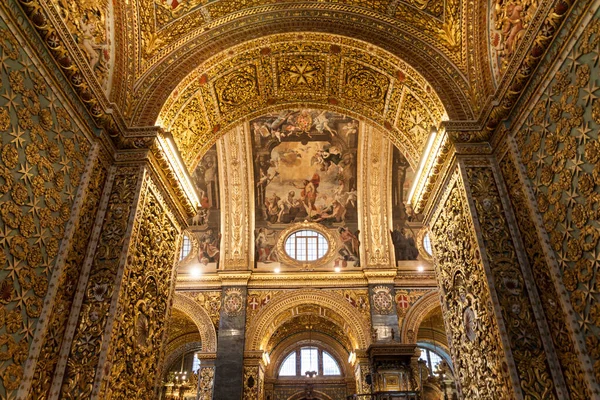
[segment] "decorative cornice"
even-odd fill
[[[374,269],[366,269],[363,271],[366,278],[369,284],[393,284],[396,277],[397,271],[396,269],[383,269],[378,268]]]
[[[218,275],[221,281],[222,286],[246,286],[252,274],[252,271],[219,271]]]

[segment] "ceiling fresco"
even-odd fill
[[[301,109],[303,110],[285,110],[250,121],[253,142],[257,223],[278,224],[288,224],[307,220],[326,224],[356,221],[357,177],[356,165],[358,138],[358,120],[322,110]]]
[[[218,55],[199,67],[182,81],[166,101],[158,118],[158,123],[173,134],[186,164],[193,167],[199,155],[205,152],[221,132],[243,118],[263,115],[271,111],[282,111],[291,103],[309,104],[338,111],[343,114],[365,116],[386,129],[406,151],[408,160],[415,166],[424,147],[431,126],[448,117],[440,99],[429,83],[408,64],[395,59],[386,52],[374,48],[367,43],[329,35],[304,33],[279,35],[249,42]]]

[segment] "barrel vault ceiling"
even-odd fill
[[[244,0],[14,0],[20,3],[98,124],[113,134],[119,130],[159,125],[176,131],[194,119],[196,139],[176,138],[188,165],[219,136],[223,129],[250,115],[257,105],[261,111],[305,104],[352,112],[392,132],[397,140],[406,141],[414,153],[407,156],[414,159],[423,148],[423,134],[419,125],[428,129],[444,120],[455,122],[464,130],[493,129],[505,118],[526,85],[528,75],[555,34],[574,1],[570,0],[366,0],[307,1]],[[195,100],[201,110],[188,119],[176,119],[184,105],[193,106]],[[362,86],[365,90],[352,89],[352,85]],[[239,92],[231,89],[237,84],[241,85]]]

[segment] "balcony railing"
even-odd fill
[[[378,392],[371,394],[355,394],[347,397],[347,400],[420,400],[419,392],[415,391],[397,391],[395,392]]]

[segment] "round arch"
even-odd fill
[[[215,329],[211,319],[207,312],[198,304],[193,300],[186,296],[179,293],[174,293],[173,307],[185,313],[196,325],[200,334],[202,346],[200,350],[204,353],[212,353],[216,352],[216,344],[217,342]]]
[[[296,348],[311,345],[315,345],[329,352],[338,364],[342,373],[341,377],[348,378],[354,378],[353,370],[346,360],[348,359],[349,353],[344,347],[330,337],[320,333],[314,333],[310,335],[306,332],[294,334],[282,341],[278,347],[270,355],[272,361],[265,370],[265,375],[269,378],[276,378],[280,368],[287,355]]]
[[[399,59],[410,60],[414,66],[433,87],[447,107],[451,119],[473,119],[474,113],[469,93],[469,80],[458,65],[462,56],[455,57],[454,61],[439,48],[418,37],[420,33],[418,29],[394,27],[394,19],[384,24],[375,14],[361,13],[359,8],[350,8],[342,13],[337,12],[338,4],[321,3],[318,8],[307,8],[300,14],[291,15],[276,7],[256,15],[241,16],[221,25],[218,29],[198,30],[194,33],[185,35],[186,45],[169,46],[170,53],[166,53],[149,60],[152,66],[147,70],[136,84],[138,104],[134,104],[132,120],[135,125],[149,125],[155,121],[163,104],[177,85],[181,81],[198,66],[211,57],[249,39],[263,38],[269,35],[292,32],[317,32],[331,34],[342,34],[347,37],[368,42],[389,52]],[[479,80],[485,88],[486,93],[491,93],[493,89],[484,76],[489,75],[489,71],[482,71]],[[123,92],[122,83],[118,83],[117,91]],[[268,20],[269,24],[260,24],[260,19]],[[125,59],[118,62],[125,63]]]
[[[324,393],[319,391],[313,390],[311,393],[311,399],[314,400],[333,400],[331,397]],[[306,398],[305,396],[307,395],[306,391],[300,391],[289,397],[287,400],[302,400]]]
[[[172,93],[161,105],[159,113],[153,121],[172,133],[186,165],[192,169],[202,155],[223,134],[250,119],[276,111],[309,108],[332,111],[366,121],[386,134],[407,158],[412,167],[416,168],[429,136],[429,128],[440,124],[449,117],[447,106],[432,83],[410,64],[388,52],[367,42],[351,39],[338,35],[326,35],[319,33],[286,33],[247,41],[226,52],[218,53],[195,68],[177,84]],[[314,83],[308,91],[303,85],[298,86],[290,76],[288,68],[297,68],[296,63],[302,63],[308,53],[313,60],[307,68],[314,68]],[[251,86],[243,91],[237,91],[231,83],[239,79]],[[368,86],[370,95],[359,94]],[[305,49],[306,42],[311,43],[310,51]],[[271,63],[285,66],[270,68]]]
[[[187,353],[196,349],[202,349],[202,342],[195,341],[193,342],[189,342],[182,345],[177,348],[166,356],[163,365],[163,375],[167,372],[169,367],[181,356]]]
[[[438,290],[433,290],[425,295],[415,302],[415,303],[409,310],[403,321],[401,332],[401,341],[404,343],[417,343],[417,332],[421,323],[428,313],[440,305],[439,294]]]
[[[245,346],[246,351],[261,351],[270,338],[270,333],[276,328],[273,322],[284,313],[302,305],[312,304],[337,313],[342,316],[346,324],[345,328],[351,333],[350,338],[354,349],[366,349],[370,343],[370,328],[368,319],[362,316],[359,311],[350,305],[343,296],[333,293],[312,289],[299,290],[277,296],[257,313],[247,330]]]

